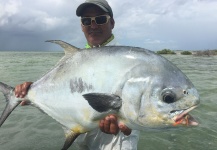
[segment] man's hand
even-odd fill
[[[15,89],[15,96],[18,98],[24,98],[28,92],[28,90],[30,86],[33,82],[23,82],[25,83],[16,86]],[[22,107],[23,105],[27,105],[28,104],[24,101],[21,102]]]
[[[119,123],[118,125],[117,117],[114,115],[110,115],[106,117],[100,121],[99,126],[102,132],[109,134],[112,134],[117,135],[119,131],[119,130],[125,134],[126,135],[130,135],[132,130],[127,127],[127,126],[122,123]]]

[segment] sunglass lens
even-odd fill
[[[82,18],[81,21],[84,26],[87,26],[91,25],[91,18]]]
[[[97,24],[103,24],[107,22],[107,17],[105,16],[98,16],[100,17],[96,17],[95,20]]]

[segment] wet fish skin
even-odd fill
[[[37,107],[42,110],[61,124],[62,124],[66,135],[66,141],[62,149],[68,149],[78,135],[92,130],[98,127],[99,120],[109,114],[116,114],[120,121],[124,123],[132,129],[139,130],[149,130],[158,129],[166,127],[173,127],[177,118],[182,119],[182,112],[187,112],[199,104],[199,94],[189,79],[174,65],[164,58],[150,51],[141,48],[121,46],[107,47],[80,50],[69,44],[62,41],[49,41],[61,45],[65,50],[65,56],[49,71],[41,78],[32,84],[26,97],[22,99],[16,98],[14,94],[13,88],[3,83],[0,83],[0,91],[2,91],[8,100],[7,105],[0,119],[1,126],[10,114],[19,104],[24,99],[32,102]]]

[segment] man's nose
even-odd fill
[[[93,28],[98,28],[98,26],[94,20],[92,20],[91,27],[91,28],[95,29]]]

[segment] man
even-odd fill
[[[98,47],[103,46],[113,45],[117,44],[112,33],[112,29],[114,28],[115,22],[113,18],[113,14],[112,10],[107,1],[103,0],[87,0],[79,6],[76,11],[77,16],[81,17],[81,27],[87,41],[86,48]],[[85,134],[80,135],[77,139],[76,142],[79,148],[85,150],[110,150],[114,149],[119,150],[136,150],[138,141],[139,135],[138,131],[132,131],[122,123],[118,123],[117,119],[115,115],[108,115],[105,119],[101,120],[99,124],[100,130],[95,130]],[[24,97],[27,93],[28,89],[33,82],[26,82],[22,84],[15,87],[15,93],[17,97]]]
[[[93,4],[92,5],[92,1],[90,1],[82,4],[78,7],[76,12],[77,16],[81,16],[81,26],[85,36],[87,40],[87,43],[86,48],[96,47],[101,46],[103,46],[114,40],[114,36],[112,34],[112,30],[114,27],[115,23],[113,18],[113,14],[109,5],[108,5],[109,12],[104,12],[107,11],[105,8],[105,11],[102,9],[100,7]],[[94,1],[93,1],[94,3],[96,2]]]

